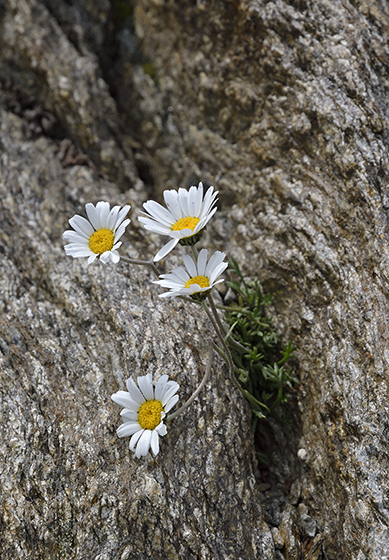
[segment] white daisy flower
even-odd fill
[[[159,436],[164,436],[167,432],[163,419],[167,413],[177,402],[179,398],[176,394],[180,385],[174,381],[168,381],[168,375],[162,375],[158,380],[154,390],[152,375],[148,374],[137,378],[138,387],[132,379],[127,380],[127,391],[119,391],[111,396],[112,400],[125,408],[121,412],[124,422],[117,430],[118,437],[132,436],[129,445],[130,450],[134,452],[136,457],[146,456],[150,448],[155,456],[159,453]]]
[[[161,279],[153,282],[165,288],[169,288],[171,290],[160,295],[160,297],[175,297],[183,295],[187,295],[197,299],[203,299],[215,284],[224,281],[218,278],[228,266],[228,262],[223,262],[226,255],[223,252],[217,251],[213,254],[207,264],[207,249],[202,249],[199,253],[196,263],[188,254],[183,257],[185,267],[178,267],[174,269],[168,274],[159,275]]]
[[[198,242],[202,235],[204,229],[211,218],[218,209],[213,206],[216,204],[218,192],[214,192],[212,185],[203,196],[203,185],[200,181],[198,187],[192,186],[189,191],[183,188],[177,190],[165,190],[163,194],[167,209],[155,201],[147,201],[143,205],[148,214],[144,213],[146,217],[139,217],[139,221],[141,221],[146,229],[159,234],[166,235],[172,238],[157,254],[154,258],[155,263],[164,257],[179,243],[183,245],[193,245]]]
[[[89,202],[85,207],[89,221],[83,217],[78,215],[73,216],[68,222],[74,230],[66,230],[63,235],[64,240],[69,243],[64,247],[66,254],[75,258],[88,257],[88,264],[91,264],[99,255],[101,261],[106,264],[110,261],[116,264],[121,259],[117,250],[122,244],[119,240],[125,232],[125,229],[131,220],[125,219],[131,207],[130,205],[125,205],[121,210],[119,206],[114,206],[111,210],[108,202],[100,201],[95,206]]]

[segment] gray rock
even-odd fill
[[[261,551],[262,557],[272,560],[274,548],[269,529],[264,525],[255,491],[253,446],[250,434],[251,416],[247,405],[231,386],[222,362],[215,359],[211,381],[184,416],[170,425],[157,459],[136,460],[128,448],[128,439],[120,440],[115,433],[120,422],[119,409],[110,399],[111,394],[125,387],[125,379],[150,372],[157,376],[167,373],[181,384],[181,402],[190,396],[200,379],[210,339],[209,326],[196,307],[187,309],[187,304],[160,300],[147,269],[120,264],[114,268],[97,262],[92,265],[65,256],[61,236],[68,218],[87,200],[109,199],[113,203],[138,202],[136,191],[120,194],[115,186],[98,178],[93,171],[80,167],[64,170],[56,158],[51,141],[43,138],[28,141],[23,135],[23,121],[1,109],[1,270],[0,283],[2,314],[0,323],[1,399],[2,438],[1,442],[2,558],[182,558],[252,558]],[[148,251],[152,258],[155,248],[135,241],[137,225],[124,237],[125,252]]]
[[[281,517],[278,529],[280,536],[284,543],[285,555],[286,560],[297,560],[301,557],[302,551],[297,524],[297,516],[295,508],[288,504],[283,511]]]
[[[281,535],[277,527],[272,527],[271,531],[275,547],[277,550],[281,550],[284,548],[285,544],[284,540]]]
[[[107,198],[113,203],[133,203],[135,217],[151,191],[157,199],[164,188],[192,184],[200,179],[219,188],[221,207],[202,244],[238,255],[245,276],[257,275],[275,297],[271,311],[280,333],[295,340],[301,385],[291,405],[292,430],[274,430],[271,476],[280,480],[289,499],[292,484],[317,524],[311,558],[356,560],[388,557],[387,459],[388,279],[387,217],[388,205],[388,9],[384,2],[254,0],[165,3],[154,0],[138,0],[120,28],[108,2],[8,0],[0,5],[1,129],[0,269],[2,417],[1,471],[2,528],[0,545],[5,558],[140,558],[275,558],[270,530],[264,523],[253,474],[255,470],[248,408],[230,386],[221,362],[215,361],[211,383],[182,420],[171,426],[156,461],[135,462],[124,441],[117,439],[118,411],[108,397],[131,375],[168,372],[181,381],[187,396],[198,381],[209,337],[205,320],[192,316],[183,304],[160,302],[145,269],[92,267],[65,259],[60,240],[68,218],[90,201]],[[288,503],[281,513],[279,530],[288,544],[282,554],[288,559],[302,550],[296,509]],[[125,240],[125,250],[132,256],[143,255],[147,236],[135,221]],[[116,41],[117,59],[108,73],[110,59],[103,46]],[[152,257],[160,240],[153,238],[147,250]],[[71,158],[63,154],[68,141],[75,147]]]
[[[388,7],[380,1],[350,3],[322,0],[315,2],[260,1],[196,3],[184,2],[170,7],[168,18],[164,6],[150,0],[139,0],[136,5],[136,25],[144,50],[157,69],[161,92],[169,105],[179,147],[174,153],[166,151],[161,173],[162,182],[179,166],[188,176],[194,171],[221,189],[230,253],[239,254],[246,274],[258,274],[266,287],[275,294],[276,321],[286,337],[293,336],[299,351],[301,429],[307,455],[302,471],[307,478],[301,494],[324,537],[326,558],[387,558],[389,546],[388,479],[388,409],[386,396],[388,361],[388,155],[387,140],[388,118]],[[221,235],[215,240],[225,248],[225,238]],[[302,476],[298,466],[292,477]]]
[[[67,134],[98,165],[100,173],[117,182],[124,189],[142,185],[135,167],[129,140],[120,131],[119,117],[115,102],[109,93],[108,85],[102,78],[96,54],[90,51],[80,36],[76,45],[72,43],[67,23],[64,31],[40,0],[7,0],[6,8],[0,23],[0,43],[1,57],[0,68],[2,77],[36,100],[56,116]],[[100,0],[98,9],[101,26],[108,16],[109,3]],[[67,2],[58,2],[57,9],[64,9]],[[84,16],[78,11],[83,21],[89,21],[89,17]],[[74,28],[80,30],[80,24]],[[80,44],[83,48],[80,54]]]
[[[300,515],[299,520],[300,526],[305,534],[307,536],[311,538],[315,537],[316,531],[316,523],[314,519],[312,519],[312,517],[305,513],[301,514]]]

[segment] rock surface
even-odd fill
[[[0,3],[0,247],[1,473],[2,528],[0,542],[3,558],[239,559],[382,560],[389,559],[388,464],[388,186],[389,10],[384,2],[325,0],[156,1],[108,2],[9,0]],[[229,384],[222,362],[215,360],[210,384],[180,421],[171,424],[158,458],[137,462],[115,432],[120,418],[110,395],[123,387],[127,376],[168,373],[182,384],[182,398],[189,396],[201,376],[209,339],[207,323],[183,303],[160,301],[148,270],[121,264],[116,269],[65,259],[61,238],[68,219],[88,202],[104,199],[134,208],[122,251],[131,256],[153,256],[161,240],[148,238],[136,219],[144,199],[161,196],[162,189],[198,183],[199,178],[220,189],[220,210],[202,243],[238,256],[246,275],[256,275],[275,296],[274,319],[285,339],[292,336],[296,344],[301,387],[289,410],[294,425],[290,432],[274,422],[267,423],[256,438],[271,458],[270,466],[256,471],[249,409]],[[165,266],[178,261],[175,253]]]
[[[253,447],[250,432],[250,415],[246,405],[232,389],[221,363],[215,363],[212,380],[200,397],[179,421],[171,424],[157,459],[135,460],[126,441],[116,438],[120,409],[109,399],[111,394],[125,387],[125,379],[150,372],[157,376],[167,372],[182,385],[181,400],[189,397],[201,379],[210,332],[204,319],[183,304],[160,301],[148,270],[122,264],[115,268],[96,263],[94,267],[65,257],[60,236],[78,203],[103,198],[120,204],[139,202],[130,193],[122,196],[114,185],[98,178],[92,170],[76,166],[63,171],[51,144],[46,138],[24,139],[22,120],[2,110],[0,136],[2,151],[1,178],[1,298],[2,316],[0,325],[2,398],[1,415],[2,528],[1,541],[2,558],[210,558],[249,558],[256,555],[267,535],[271,546],[270,532],[264,524],[255,492]],[[134,256],[137,233],[135,225],[125,241],[130,253]]]

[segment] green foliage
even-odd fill
[[[246,282],[235,259],[231,258],[229,268],[235,278],[226,283],[237,295],[237,301],[230,306],[224,307],[225,317],[230,327],[226,340],[231,352],[234,361],[236,374],[244,389],[243,393],[249,401],[255,418],[263,418],[273,413],[276,407],[280,404],[287,401],[288,397],[286,390],[299,381],[293,376],[292,369],[285,366],[295,349],[291,342],[286,345],[281,345],[280,338],[265,313],[265,309],[272,301],[272,297],[268,294],[264,294],[258,279]]]
[[[156,71],[154,66],[149,60],[142,65],[144,72],[152,78],[154,79],[156,76]]]

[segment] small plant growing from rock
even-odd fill
[[[231,338],[227,338],[227,343],[230,348],[235,367],[235,371],[240,381],[247,389],[253,414],[257,420],[273,413],[278,405],[287,401],[288,397],[287,389],[299,382],[293,374],[293,368],[286,368],[286,363],[296,349],[290,340],[287,345],[281,345],[279,336],[266,315],[266,307],[271,303],[273,298],[270,294],[264,294],[261,284],[257,278],[252,281],[245,280],[235,259],[230,258],[230,271],[234,272],[235,278],[226,282],[236,295],[236,300],[228,307],[223,307],[226,321],[230,326],[229,332],[240,345],[234,344]]]

